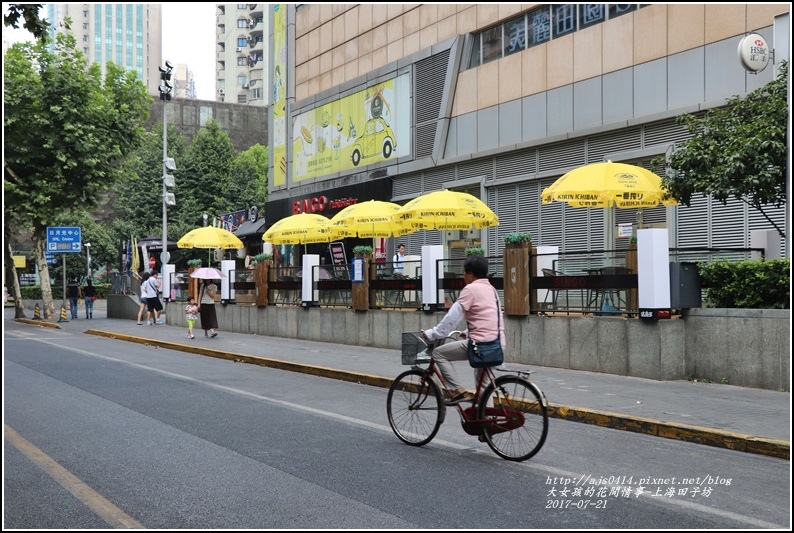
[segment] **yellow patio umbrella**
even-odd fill
[[[553,184],[542,191],[541,196],[542,205],[557,201],[565,202],[572,207],[583,207],[606,208],[605,225],[605,235],[608,242],[612,242],[614,227],[614,208],[637,208],[637,226],[642,227],[642,208],[652,208],[660,205],[677,205],[677,200],[665,197],[667,192],[663,189],[661,177],[651,171],[635,165],[607,161],[583,166],[568,172],[556,180]]]
[[[332,230],[337,234],[338,238],[351,237],[367,238],[384,237],[398,237],[417,231],[409,229],[403,222],[393,218],[393,214],[402,207],[398,204],[390,202],[371,200],[348,206],[331,218]]]
[[[243,242],[232,233],[224,229],[210,226],[195,229],[190,231],[177,241],[177,248],[201,248],[212,249],[223,248],[221,249],[244,248]]]
[[[304,244],[330,242],[338,237],[330,228],[330,219],[319,214],[302,213],[289,216],[274,223],[263,235],[263,241],[278,245],[285,244]]]
[[[638,166],[608,161],[586,165],[573,170],[558,178],[553,184],[542,191],[541,196],[542,204],[548,204],[554,201],[562,201],[573,207],[587,207],[650,208],[655,207],[661,203],[665,205],[674,205],[678,202],[673,199],[665,199],[665,191],[662,187],[662,178],[650,171]]]
[[[422,229],[453,230],[470,230],[473,226],[478,229],[491,227],[499,225],[498,216],[484,203],[473,195],[467,193],[449,190],[442,190],[429,193],[411,200],[394,213],[394,218],[404,223],[410,232]]]

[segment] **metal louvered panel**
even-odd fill
[[[496,253],[499,243],[503,243],[505,235],[512,232],[518,231],[518,215],[520,212],[517,200],[517,184],[511,184],[499,187],[495,187],[489,190],[492,208],[499,217],[499,224],[496,228],[495,242],[490,243],[493,249],[488,253]]]
[[[415,94],[416,100],[416,124],[428,121],[435,121],[439,119],[440,108],[445,86],[445,81],[448,68],[450,50],[447,50],[416,63],[416,90]]]
[[[537,149],[533,148],[499,155],[495,159],[495,167],[494,176],[496,181],[503,179],[530,174],[536,172],[537,164]]]
[[[516,202],[518,212],[517,231],[530,233],[533,238],[533,244],[539,235],[540,219],[540,200],[541,192],[540,181],[534,179],[533,181],[520,183],[517,187]]]
[[[416,159],[433,155],[434,145],[437,127],[437,122],[432,122],[426,124],[420,125],[416,127],[415,146]]]
[[[569,167],[585,165],[585,140],[581,139],[557,144],[540,148],[538,157],[539,163],[538,171],[540,172]]]
[[[539,228],[537,242],[533,239],[534,245],[561,246],[560,252],[565,251],[561,248],[563,241],[563,202],[554,202],[540,206],[540,213]],[[556,180],[554,178],[541,180],[540,185],[541,191],[550,185]]]
[[[599,216],[603,216],[603,209],[598,209],[575,207],[571,207],[563,202],[563,221],[564,239],[559,248],[567,252],[576,251],[583,251],[593,249],[600,249],[603,241],[603,235],[599,241],[594,239],[591,230],[596,224],[591,224],[591,218]],[[603,219],[598,219],[599,222]]]
[[[463,163],[458,166],[458,175],[457,179],[461,180],[484,177],[486,181],[490,181],[493,175],[493,158],[492,157],[476,161]]]
[[[637,150],[641,148],[642,141],[641,128],[637,127],[598,136],[589,137],[587,141],[587,163],[593,163],[603,161],[605,154],[619,152]]]
[[[422,175],[418,173],[416,174],[400,175],[399,177],[393,180],[393,197],[403,197],[411,195],[419,195],[422,191]]]
[[[643,147],[651,146],[664,143],[676,142],[689,139],[691,136],[682,125],[676,124],[675,119],[670,119],[653,124],[648,124],[643,127]]]
[[[709,201],[707,197],[700,195],[692,197],[690,207],[681,205],[677,207],[677,247],[708,247],[710,243],[708,239],[709,230],[708,221],[708,209]]]
[[[726,206],[712,198],[710,199],[711,211],[711,221],[709,231],[711,238],[710,246],[715,248],[728,247],[741,247],[746,245],[746,214],[743,202],[732,198],[728,200]]]
[[[785,209],[776,209],[770,206],[765,207],[764,211],[778,227],[776,228],[771,224],[757,208],[750,205],[747,207],[748,219],[747,246],[750,246],[750,232],[756,230],[775,230],[779,229],[785,231]],[[785,240],[781,236],[780,245],[781,254],[785,251]]]
[[[455,181],[455,170],[454,166],[444,166],[446,167],[435,168],[424,171],[424,186],[423,193],[427,193],[443,189],[443,183]]]

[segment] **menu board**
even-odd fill
[[[347,279],[348,271],[346,253],[344,246],[342,242],[333,242],[329,244],[329,248],[334,270],[334,277],[341,279]]]

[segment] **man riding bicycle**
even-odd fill
[[[488,280],[488,263],[484,256],[474,255],[467,258],[463,264],[465,285],[456,301],[451,307],[444,318],[433,328],[423,331],[422,338],[428,341],[434,341],[445,337],[456,328],[463,319],[467,322],[468,330],[463,333],[461,340],[446,343],[433,349],[432,355],[444,380],[447,391],[446,405],[455,405],[464,401],[473,401],[473,395],[467,392],[460,384],[452,361],[468,359],[467,336],[477,342],[488,342],[499,336],[503,349],[505,345],[504,322],[501,318],[501,305],[497,293]],[[475,382],[479,382],[479,373],[486,370],[478,367],[475,371]]]

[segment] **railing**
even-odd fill
[[[637,317],[638,313],[638,284],[636,250],[596,250],[577,252],[537,254],[530,256],[530,262],[535,265],[535,272],[529,279],[530,302],[535,302],[528,311],[533,314],[554,314]],[[338,307],[351,308],[353,283],[350,278],[352,264],[314,266],[311,271],[311,300],[303,302],[303,269],[299,267],[270,267],[268,277],[268,303],[274,305]],[[373,263],[364,275],[369,276],[369,305],[371,309],[423,309],[421,261],[404,261],[402,274],[394,272],[394,263]],[[462,273],[464,259],[437,259],[433,272],[425,273],[437,278],[438,309],[448,308],[454,303],[465,284]],[[737,261],[763,256],[763,250],[751,248],[670,248],[670,263],[706,263],[721,260]],[[230,271],[230,277],[234,296],[228,304],[256,304],[256,286],[253,269]],[[502,256],[488,256],[489,281],[497,290],[504,304],[504,261]],[[111,274],[111,292],[115,294],[137,294],[140,289],[138,276]],[[171,282],[176,302],[187,298],[187,272],[174,273]],[[629,253],[636,254],[629,260]]]

